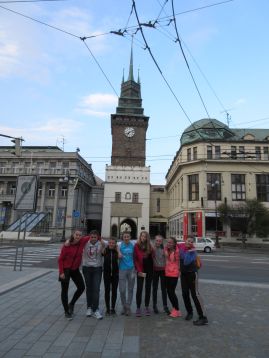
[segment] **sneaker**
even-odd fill
[[[69,308],[69,312],[72,316],[74,312],[74,305],[70,303],[68,306]]]
[[[123,307],[121,313],[121,315],[126,315],[126,307]]]
[[[139,308],[137,308],[136,313],[136,317],[141,317],[142,315],[141,309]]]
[[[65,318],[70,321],[71,320],[73,319],[72,314],[68,313],[70,312],[65,312]]]
[[[126,307],[125,310],[125,314],[126,316],[130,316],[131,314],[131,309],[128,307]]]
[[[158,315],[159,311],[157,306],[153,306],[153,310],[156,315],[157,313]]]
[[[92,316],[92,308],[88,308],[86,312],[86,316],[88,317]]]
[[[207,317],[203,316],[205,317],[200,317],[198,320],[194,321],[193,322],[194,325],[197,326],[207,325],[208,324],[208,320]]]
[[[150,316],[151,314],[151,312],[148,306],[147,308],[146,306],[145,310],[145,314],[146,316]]]
[[[164,306],[164,311],[167,315],[171,315],[169,314],[171,313],[168,307],[166,306]]]
[[[181,312],[180,311],[173,308],[169,316],[173,318],[176,318],[181,316]]]
[[[112,315],[116,315],[116,312],[114,308],[113,307],[110,311],[111,316]]]
[[[97,319],[99,320],[103,319],[103,317],[99,311],[98,309],[94,312],[93,312],[92,316]]]
[[[185,316],[185,320],[188,321],[192,319],[193,317],[193,313],[189,313]]]

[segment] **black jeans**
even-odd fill
[[[161,289],[162,297],[163,307],[167,307],[167,293],[165,283],[165,271],[163,270],[154,270],[153,273],[152,289],[153,291],[153,307],[156,306],[157,306],[157,296],[159,280],[160,280],[161,285]]]
[[[84,276],[86,287],[87,308],[91,308],[94,313],[99,307],[99,301],[100,287],[102,276],[102,267],[91,267],[83,266],[82,271]]]
[[[145,307],[148,307],[150,302],[151,291],[152,279],[152,272],[147,272],[145,278],[137,275],[137,285],[136,298],[136,302],[137,308],[140,308],[141,306],[142,299],[142,295],[144,283],[145,280]]]
[[[181,282],[182,294],[185,307],[188,313],[193,313],[193,310],[190,298],[190,293],[191,295],[194,303],[198,314],[200,318],[204,316],[203,308],[203,304],[200,296],[198,290],[198,276],[197,272],[187,272],[185,273],[181,273]]]
[[[166,276],[165,278],[167,294],[172,305],[172,307],[176,309],[177,310],[179,310],[179,306],[178,299],[175,292],[178,280],[178,277],[168,277]]]
[[[105,301],[107,310],[110,310],[110,308],[115,309],[115,306],[117,298],[117,291],[119,280],[119,275],[117,274],[112,275],[109,273],[104,272],[103,278],[104,278],[105,297]],[[110,303],[110,295],[111,297],[111,306]],[[111,296],[110,294],[111,292]]]
[[[70,303],[72,305],[74,305],[79,298],[81,296],[85,289],[84,281],[79,269],[75,270],[70,270],[70,277],[73,281],[77,288]],[[68,292],[70,279],[66,282],[62,282],[61,280],[61,299],[65,312],[68,312],[69,308],[68,307]]]

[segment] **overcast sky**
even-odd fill
[[[139,22],[146,24],[156,21],[155,28],[143,26],[143,33],[164,78],[160,74],[146,47],[140,31],[137,31],[137,19],[132,8],[132,0],[73,0],[24,3],[9,3],[0,0],[0,133],[13,136],[22,136],[25,140],[24,145],[57,145],[67,151],[75,151],[79,146],[81,155],[91,164],[96,174],[104,180],[106,164],[110,164],[111,148],[110,114],[115,112],[123,73],[128,74],[132,33],[134,54],[134,74],[136,79],[139,68],[144,112],[150,119],[147,134],[147,165],[151,165],[151,184],[165,184],[165,176],[173,158],[180,145],[180,137],[185,128],[195,121],[209,116],[227,124],[225,109],[231,115],[230,127],[255,128],[269,128],[268,92],[269,74],[268,68],[269,0],[236,0],[232,1],[196,0],[174,0],[177,28],[187,60],[206,108],[202,104],[189,73],[176,37],[174,22],[169,21],[172,14],[171,0],[139,0],[135,1]],[[38,23],[14,12],[20,13],[68,32],[66,33]],[[11,141],[0,137],[0,145],[9,145]],[[122,37],[109,31],[125,31]],[[84,43],[79,37],[89,37]],[[169,89],[166,80],[174,94]]]

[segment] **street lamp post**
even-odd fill
[[[218,222],[217,201],[217,188],[219,184],[219,182],[217,179],[215,182],[210,185],[214,188],[214,194],[215,212],[215,244],[218,249],[220,247],[218,235]]]
[[[62,236],[61,241],[64,242],[65,240],[66,228],[67,210],[68,202],[69,184],[70,179],[69,172],[65,176],[65,177],[60,179],[61,184],[62,183],[66,183],[67,185],[66,195],[65,200],[64,215]]]

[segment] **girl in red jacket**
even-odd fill
[[[82,254],[84,246],[81,241],[81,232],[76,230],[69,240],[69,246],[63,245],[60,255],[58,259],[59,273],[59,280],[61,283],[61,298],[63,307],[65,312],[65,316],[68,320],[72,319],[74,308],[76,302],[85,290],[84,280],[79,270],[82,258]],[[72,299],[68,305],[68,290],[69,286],[70,278],[72,279],[77,289],[74,294]]]
[[[178,299],[175,292],[178,280],[180,274],[179,267],[179,250],[177,246],[176,238],[169,238],[166,245],[165,250],[166,263],[165,268],[165,277],[167,294],[171,303],[173,308],[169,316],[175,318],[181,316],[181,311],[180,313]]]
[[[152,284],[153,270],[152,247],[150,241],[150,237],[147,231],[142,231],[135,245],[134,250],[134,262],[135,268],[137,272],[137,282],[136,301],[137,307],[136,316],[139,317],[142,315],[141,308],[142,295],[144,282],[145,280],[145,313],[148,317],[150,315],[149,302],[150,304],[151,286]]]

